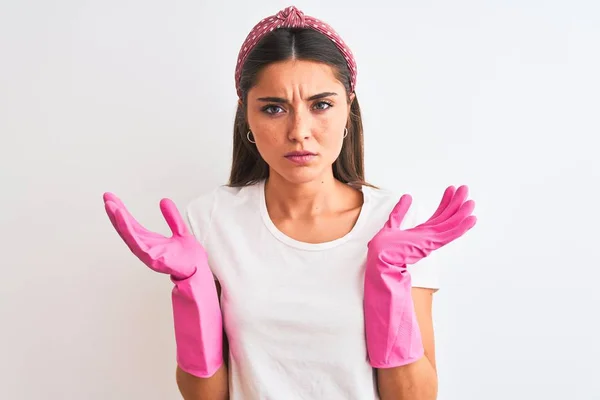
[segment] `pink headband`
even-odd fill
[[[304,13],[292,5],[280,11],[275,15],[265,18],[256,25],[248,35],[239,52],[235,74],[236,90],[239,98],[241,98],[241,91],[239,86],[242,68],[249,54],[255,46],[265,35],[278,28],[308,28],[319,32],[327,36],[338,48],[345,58],[349,68],[351,76],[350,88],[352,93],[355,90],[357,71],[356,65],[353,54],[340,37],[329,25],[313,17],[305,16]]]

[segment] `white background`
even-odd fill
[[[385,188],[406,188],[432,211],[447,184],[469,184],[479,223],[465,238],[447,247],[442,289],[434,298],[440,381],[440,400],[582,400],[600,399],[599,252],[600,163],[598,159],[600,126],[600,7],[591,1],[386,1],[350,2],[297,1],[294,5],[332,25],[354,51],[359,69],[357,93],[364,112],[367,180]],[[137,0],[75,1],[3,0],[0,9],[0,225],[0,399],[145,399],[177,399],[169,280],[138,262],[115,233],[104,212],[102,192],[114,191],[146,227],[168,234],[157,204],[162,197],[171,197],[182,209],[190,199],[227,181],[235,106],[234,67],[239,47],[255,22],[291,4],[285,2],[147,1]]]

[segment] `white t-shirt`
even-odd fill
[[[311,244],[294,240],[278,230],[267,214],[263,182],[241,188],[222,186],[192,201],[187,208],[187,217],[194,234],[207,251],[211,271],[222,286],[221,303],[225,329],[229,342],[229,374],[230,396],[232,400],[270,399],[275,400],[366,400],[378,398],[373,370],[367,361],[363,309],[363,285],[367,243],[385,223],[400,196],[383,190],[362,187],[364,203],[354,228],[344,237],[325,243]],[[438,274],[429,256],[410,269],[414,287],[438,288]],[[426,220],[422,215],[418,221],[414,201],[405,220],[404,228],[411,227]]]

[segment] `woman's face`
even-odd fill
[[[247,109],[248,122],[259,153],[270,167],[270,175],[277,174],[286,180],[295,183],[305,183],[321,178],[326,174],[332,174],[332,165],[339,155],[342,147],[344,132],[351,105],[347,102],[345,88],[335,77],[332,68],[325,64],[310,61],[290,60],[269,65],[259,74],[257,84],[248,92]]]

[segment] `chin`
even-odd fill
[[[274,172],[280,176],[285,180],[291,183],[296,184],[304,184],[316,181],[321,180],[324,175],[328,172],[321,166],[304,166],[302,167],[286,168],[282,168],[274,169]]]

